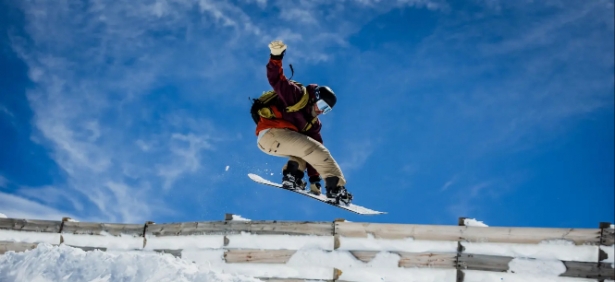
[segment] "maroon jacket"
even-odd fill
[[[304,93],[302,88],[288,80],[283,71],[282,60],[270,59],[267,65],[267,76],[270,84],[279,97],[276,107],[281,110],[282,118],[296,126],[299,130],[303,129],[313,118],[310,104],[297,112],[288,113],[282,110],[288,106],[296,104],[302,97]],[[322,125],[319,119],[316,120],[308,131],[302,133],[316,140],[321,143],[323,142],[320,132]],[[314,91],[318,85],[309,83],[306,88],[312,102],[315,98]],[[308,164],[308,177],[317,176],[319,175],[313,167]]]

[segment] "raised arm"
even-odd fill
[[[288,106],[296,104],[301,98],[303,94],[303,89],[297,85],[289,81],[284,74],[283,69],[282,60],[287,46],[281,41],[272,41],[269,45],[271,52],[270,60],[267,65],[267,77],[270,84],[283,102]]]

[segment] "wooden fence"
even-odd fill
[[[38,243],[64,244],[88,250],[98,249],[103,251],[110,247],[129,250],[145,250],[168,253],[178,257],[186,257],[180,241],[188,240],[190,235],[207,235],[211,240],[200,239],[198,249],[203,250],[220,250],[225,264],[240,264],[245,263],[275,265],[284,265],[300,250],[283,248],[274,250],[266,250],[247,247],[235,248],[234,235],[248,234],[255,235],[292,235],[323,239],[331,243],[320,250],[327,252],[346,252],[365,264],[384,252],[399,256],[398,267],[404,269],[426,268],[456,270],[456,282],[462,282],[467,271],[509,272],[510,261],[521,256],[512,257],[467,252],[467,247],[473,244],[502,243],[524,245],[563,240],[572,245],[591,247],[596,253],[593,261],[574,261],[560,260],[567,270],[559,276],[594,279],[598,281],[615,280],[613,264],[603,262],[610,254],[604,251],[614,247],[615,233],[610,223],[602,223],[596,229],[561,228],[479,227],[464,226],[462,217],[457,225],[446,226],[432,225],[357,223],[338,220],[331,222],[238,221],[229,220],[233,217],[228,215],[225,221],[172,223],[158,224],[149,221],[144,224],[125,224],[74,222],[67,218],[58,221],[0,218],[0,231],[17,231],[34,236],[17,242],[0,239],[0,254],[10,251],[23,251],[35,248]],[[437,252],[404,251],[402,247],[387,247],[369,250],[344,246],[343,242],[362,238],[384,239],[390,242],[401,242],[410,238],[414,241],[449,242],[452,248]],[[354,270],[331,268],[329,277],[316,278],[328,281],[344,281],[342,273]],[[264,277],[265,281],[303,281],[314,277]],[[176,236],[185,236],[171,244],[164,239],[172,239]],[[89,242],[85,246],[82,239],[86,236]],[[532,257],[521,257],[528,260],[536,259]]]

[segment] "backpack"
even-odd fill
[[[273,119],[275,118],[275,113],[271,106],[277,102],[278,98],[278,94],[274,90],[270,90],[265,92],[258,98],[252,98],[253,102],[250,111],[253,120],[257,125],[260,120],[260,118]],[[299,86],[303,91],[303,95],[299,102],[291,106],[289,106],[283,109],[277,109],[288,113],[300,111],[302,109],[308,104],[309,100],[309,95],[306,88],[301,83],[291,80],[289,81]]]

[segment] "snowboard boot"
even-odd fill
[[[319,176],[313,176],[309,178],[310,186],[310,193],[314,194],[315,195],[320,195],[321,193],[321,182],[320,184],[321,177]]]
[[[293,161],[289,161],[286,166],[286,167],[283,171],[282,185],[284,189],[295,190],[299,189],[301,190],[305,189],[306,183],[303,179],[304,175],[304,172],[299,170],[297,162]]]
[[[346,203],[344,204],[349,204],[352,200],[352,194],[348,193],[348,192],[344,186],[338,186],[339,181],[338,177],[332,176],[334,177],[329,177],[325,179],[325,183],[326,193],[327,198],[334,200],[337,205],[340,201]]]

